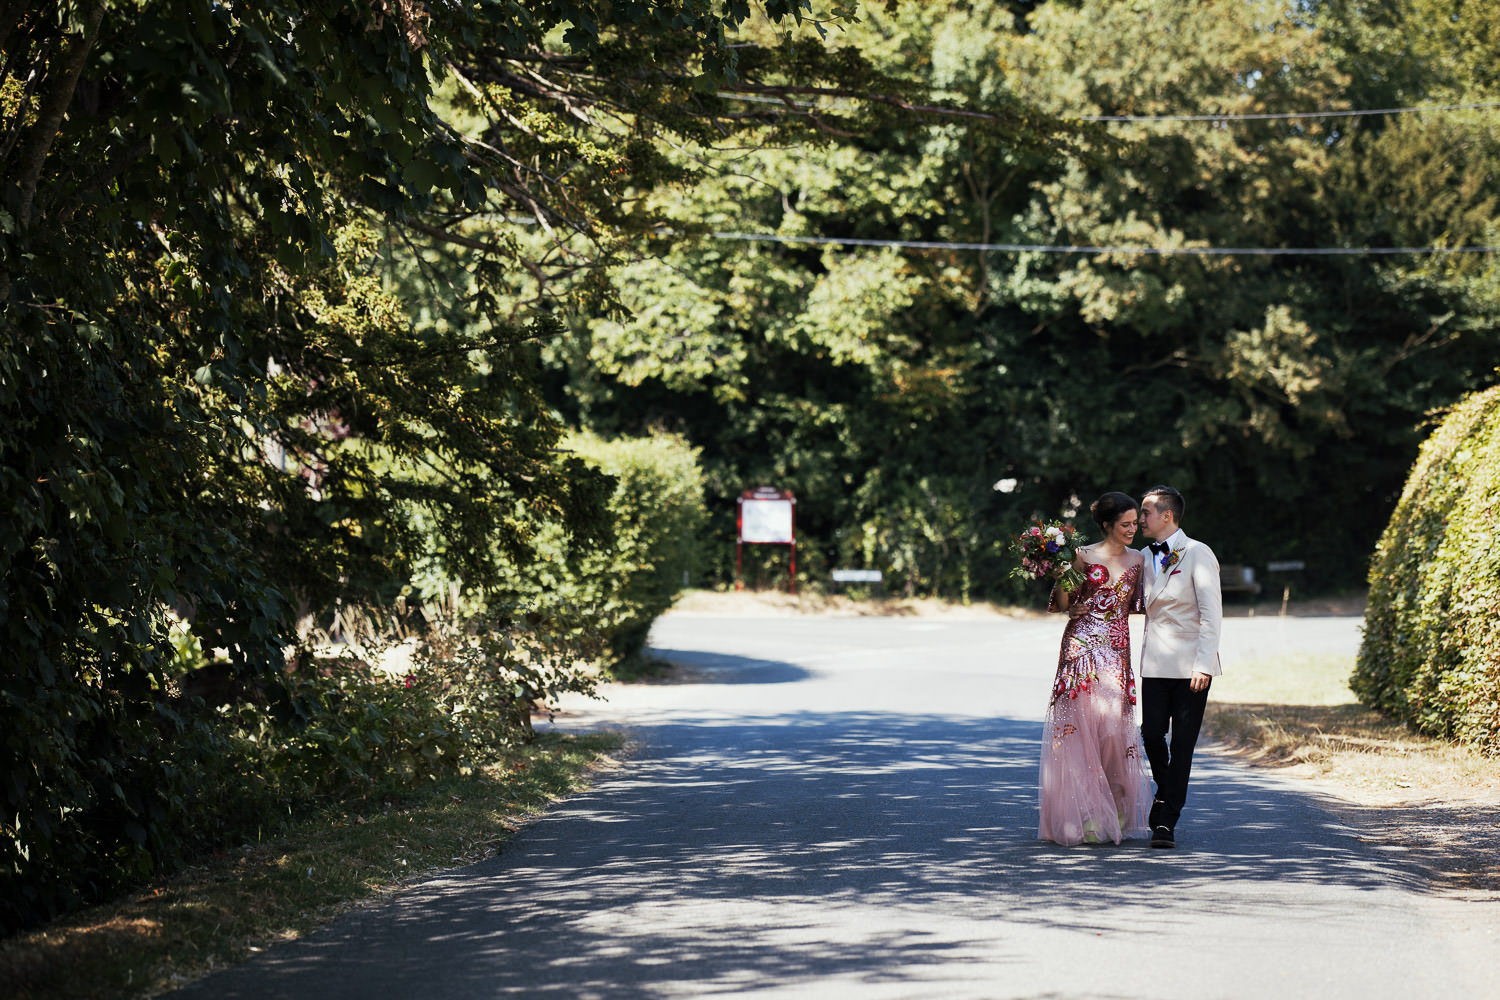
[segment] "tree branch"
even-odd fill
[[[408,217],[401,225],[444,242],[481,252],[489,253],[496,249],[494,244],[481,240],[460,235],[415,218]]]
[[[80,75],[99,30],[105,10],[104,0],[95,0],[84,14],[85,26],[82,34],[71,38],[58,58],[60,72],[43,99],[30,141],[26,145],[19,166],[17,186],[19,190],[16,224],[23,231],[29,228],[36,191],[48,153],[59,131],[68,106],[71,102]]]

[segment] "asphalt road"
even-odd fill
[[[495,859],[443,875],[177,993],[180,998],[591,997],[1152,998],[1499,996],[1496,905],[1440,898],[1395,853],[1364,842],[1319,807],[1318,793],[1200,751],[1176,851],[1151,850],[1140,840],[1117,846],[1062,848],[1035,841],[1035,787],[1041,717],[1054,666],[1062,620],[700,617],[668,615],[652,633],[659,654],[686,665],[689,682],[613,687],[608,703],[568,702],[559,727],[625,726],[641,744],[633,759],[522,832]],[[1226,672],[1288,652],[1355,649],[1358,619],[1228,619],[1224,647]]]

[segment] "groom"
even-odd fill
[[[1193,751],[1201,726],[1212,678],[1222,673],[1218,654],[1222,615],[1219,564],[1209,546],[1188,537],[1179,526],[1185,507],[1181,493],[1169,486],[1156,486],[1147,491],[1140,508],[1141,532],[1152,541],[1146,563],[1145,625],[1140,670],[1142,681],[1142,739],[1157,791],[1148,819],[1152,847],[1175,847],[1175,828],[1185,802]]]

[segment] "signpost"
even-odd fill
[[[883,573],[879,570],[857,569],[833,569],[831,576],[832,580],[835,584],[842,583],[869,583],[875,585],[877,595],[883,596]]]
[[[795,595],[795,498],[791,492],[764,486],[742,492],[737,503],[736,590],[743,589],[742,572],[742,548],[744,544],[787,544],[790,548],[789,589]]]
[[[1302,572],[1305,568],[1305,562],[1301,560],[1289,560],[1278,562],[1269,562],[1266,569],[1268,574]],[[1285,615],[1290,593],[1290,578],[1285,578],[1284,583],[1284,588],[1280,614]]]

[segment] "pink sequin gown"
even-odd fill
[[[1108,568],[1094,563],[1085,567],[1086,582],[1072,594],[1069,620],[1063,634],[1058,668],[1044,725],[1040,772],[1040,809],[1039,838],[1066,845],[1120,841],[1125,837],[1145,835],[1151,794],[1143,747],[1135,719],[1136,687],[1130,660],[1129,614],[1144,612],[1140,564],[1129,568],[1119,580],[1111,580]]]

